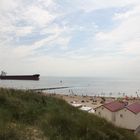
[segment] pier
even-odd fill
[[[69,88],[71,87],[52,87],[50,88],[42,88],[34,89],[30,89],[28,90],[37,91],[50,90],[60,89],[64,89]]]

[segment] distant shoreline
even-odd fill
[[[60,89],[56,89],[43,91],[46,92],[61,94],[70,94],[94,96],[110,97],[125,97],[126,95],[130,97],[132,96],[135,97],[137,96],[136,93],[140,96],[140,81],[136,81],[118,80],[110,80],[102,78],[81,78],[73,77],[75,78],[70,77],[66,78],[62,77],[43,77],[38,81],[26,81],[10,80],[0,80],[0,86],[2,87],[6,87],[20,89],[46,89],[58,87],[68,87],[70,88]]]

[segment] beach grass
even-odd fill
[[[19,90],[0,88],[0,140],[138,140],[136,136],[132,132],[116,127],[110,123],[103,119],[99,118],[93,114],[88,113],[77,109],[71,106],[63,100],[49,96],[45,96],[36,92]]]

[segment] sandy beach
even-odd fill
[[[122,98],[108,97],[91,96],[89,96],[75,95],[71,95],[55,94],[45,93],[45,95],[50,96],[51,96],[65,100],[66,102],[72,105],[76,104],[79,105],[86,107],[92,107],[90,108],[94,109],[100,106],[104,103],[112,102],[113,101],[118,100],[128,102],[128,104],[130,104],[136,102],[140,102],[140,98],[125,98],[127,97]]]
[[[81,104],[83,106],[95,108],[101,105],[101,103],[99,103],[103,100],[102,99],[98,97],[88,96],[73,95],[69,95],[57,94],[43,93],[47,96],[51,96],[65,100],[66,102],[72,105],[73,104]]]
[[[95,108],[101,105],[102,99],[98,97],[87,96],[73,95],[63,95],[57,94],[52,96],[63,99],[70,104],[81,104],[83,106]]]

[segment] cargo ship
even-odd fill
[[[28,75],[6,75],[6,72],[2,71],[0,77],[1,80],[39,80],[39,78],[40,74]]]

